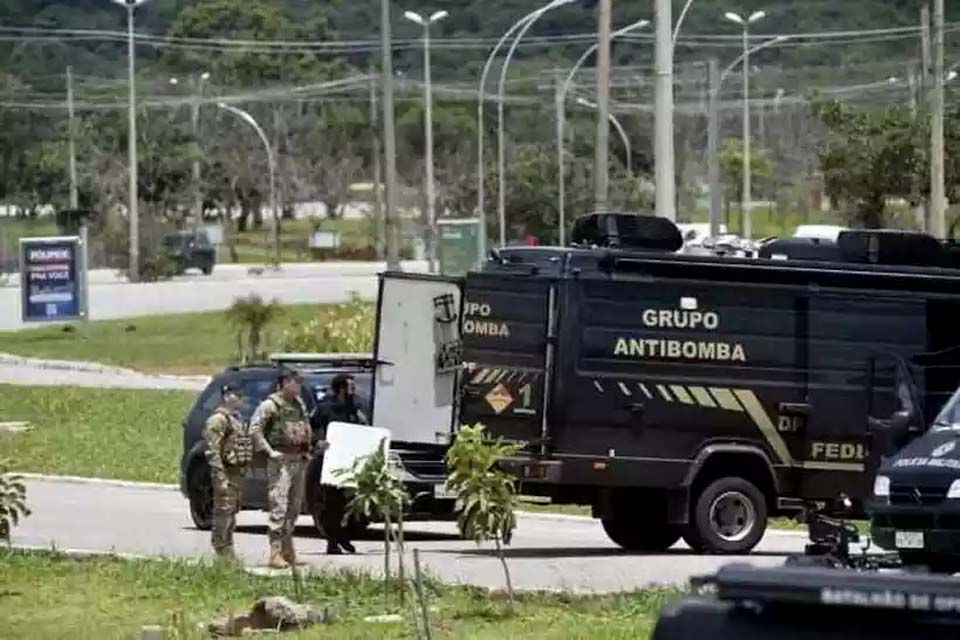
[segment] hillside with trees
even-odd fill
[[[343,209],[351,183],[371,180],[378,121],[370,118],[371,81],[365,77],[379,65],[379,0],[151,0],[137,11],[140,175],[146,243],[161,229],[187,224],[199,187],[208,217],[238,210],[237,229],[259,228],[266,199],[266,163],[259,140],[215,103],[223,98],[250,111],[268,131],[278,151],[281,204],[319,200],[333,216]],[[770,211],[810,212],[818,190],[826,189],[846,213],[876,222],[878,202],[900,197],[915,205],[924,198],[923,99],[917,74],[920,49],[919,25],[920,3],[914,0],[807,0],[792,2],[693,0],[676,48],[676,155],[681,217],[694,218],[704,206],[707,59],[730,64],[742,51],[738,27],[720,17],[725,10],[766,10],[768,16],[752,29],[757,44],[775,33],[795,36],[753,56],[754,142],[758,165],[754,199],[769,202]],[[0,7],[0,200],[28,214],[45,205],[66,206],[66,66],[73,68],[78,116],[74,124],[78,149],[81,204],[101,213],[98,232],[104,246],[122,247],[126,188],[126,11],[109,0],[7,0]],[[451,12],[434,30],[435,146],[440,210],[453,215],[470,214],[476,202],[476,86],[479,70],[494,41],[519,17],[539,4],[525,0],[397,0],[393,2],[400,181],[410,190],[418,191],[424,177],[420,29],[402,17],[403,10]],[[549,241],[558,221],[554,94],[557,79],[594,39],[593,2],[585,0],[544,15],[518,52],[507,81],[508,236],[534,232]],[[653,62],[652,30],[648,27],[614,45],[613,111],[621,120],[630,143],[630,162],[618,136],[611,135],[612,205],[635,209],[651,205]],[[567,103],[567,215],[590,208],[593,113],[575,100],[591,97],[593,80],[588,63]],[[850,159],[875,147],[853,115],[836,109],[810,109],[816,95],[825,105],[836,99],[858,110],[915,105],[890,114],[911,153],[895,148],[883,158],[883,178],[864,196]],[[721,90],[724,180],[728,213],[739,199],[740,73],[730,73]],[[653,1],[614,0],[615,26],[653,17]],[[488,195],[496,194],[494,108],[486,120]],[[960,62],[960,38],[952,23],[947,36],[948,63]],[[947,22],[960,21],[960,6],[948,2]],[[202,184],[193,183],[190,163],[200,159]],[[674,0],[676,18],[686,2]]]

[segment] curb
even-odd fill
[[[179,491],[179,485],[175,484],[156,483],[84,477],[76,476],[54,475],[24,472],[14,472],[12,473],[28,480],[51,482],[57,482],[69,484],[104,486],[120,488],[128,488],[161,491]]]
[[[143,373],[132,369],[111,366],[93,362],[57,360],[50,360],[31,358],[4,353],[0,353],[0,365],[6,365],[83,373],[91,373],[122,376],[136,376],[160,381],[177,382],[206,383],[210,380],[210,376],[181,376]]]
[[[11,547],[18,550],[31,551],[46,552],[81,558],[100,557],[110,557],[131,560],[150,560],[163,559],[160,557],[115,551],[66,548],[59,548],[54,545],[45,546],[41,545],[21,544],[13,543]]]

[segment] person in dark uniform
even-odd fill
[[[367,418],[356,404],[355,379],[351,374],[339,374],[333,378],[328,394],[322,404],[322,418],[324,430],[330,422],[340,422],[354,424],[367,424]],[[326,486],[324,490],[324,509],[322,522],[327,539],[327,554],[338,555],[345,551],[351,554],[357,552],[349,537],[349,532],[342,524],[348,498],[346,492],[336,487]]]

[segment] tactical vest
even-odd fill
[[[221,454],[225,464],[232,467],[245,467],[253,460],[253,442],[248,430],[244,429],[239,420],[225,411],[218,410],[228,421],[229,429],[223,441]]]
[[[299,400],[289,401],[271,396],[267,399],[277,407],[277,413],[269,425],[264,435],[268,443],[276,450],[289,453],[309,452],[312,438],[312,430],[306,416],[305,408]]]

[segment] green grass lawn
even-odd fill
[[[75,559],[53,554],[0,550],[0,614],[4,638],[85,640],[138,637],[142,625],[164,625],[168,638],[208,638],[197,627],[224,613],[245,611],[262,595],[283,595],[297,599],[291,579],[259,577],[222,566],[196,565],[173,561],[130,561],[111,558]],[[677,590],[655,589],[604,597],[580,597],[567,594],[520,594],[514,617],[505,615],[504,598],[479,589],[447,587],[431,583],[427,586],[433,639],[487,640],[518,639],[642,640],[649,638],[662,604],[680,596]],[[335,574],[305,578],[302,600],[337,612],[338,621],[284,637],[299,638],[400,640],[415,636],[408,623],[376,624],[362,622],[365,616],[402,612],[409,621],[409,609],[385,606],[381,581],[360,575]]]
[[[12,332],[0,332],[0,352],[30,357],[99,362],[154,373],[210,374],[236,361],[237,345],[235,328],[226,322],[222,311],[213,312],[148,316],[118,320],[92,322],[85,330],[78,329],[66,331],[60,326],[48,327]],[[305,322],[321,312],[323,306],[317,305],[285,306],[283,316],[268,328],[266,344],[274,347],[285,329],[295,322]]]
[[[155,482],[173,483],[177,481],[182,443],[182,422],[195,397],[193,392],[165,391],[140,391],[10,386],[0,384],[0,421],[29,421],[34,428],[28,432],[0,438],[0,457],[12,459],[18,471]]]

